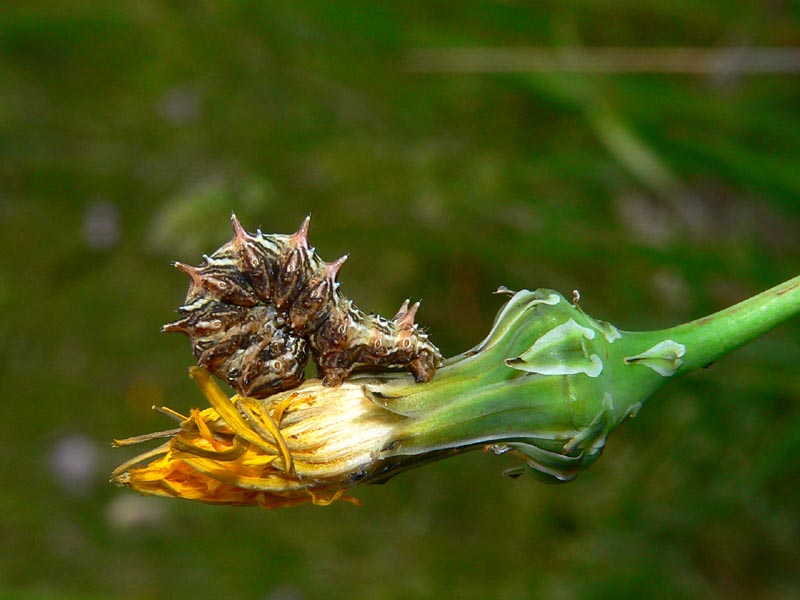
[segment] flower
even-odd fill
[[[308,502],[324,506],[336,500],[359,501],[345,494],[356,484],[384,481],[400,471],[475,448],[521,458],[523,466],[505,471],[511,477],[526,471],[547,482],[569,482],[599,457],[610,432],[638,411],[649,396],[672,379],[706,365],[800,312],[800,281],[800,276],[713,315],[663,331],[627,332],[586,315],[579,305],[550,290],[498,291],[511,296],[498,315],[488,336],[477,347],[447,360],[429,383],[415,383],[409,374],[391,372],[354,374],[338,387],[326,387],[318,379],[261,400],[238,395],[228,398],[205,369],[195,367],[189,370],[212,407],[184,416],[164,407],[157,409],[181,422],[178,428],[114,442],[119,447],[154,439],[169,438],[162,445],[123,464],[112,474],[112,481],[146,494],[183,498],[217,504],[254,505],[273,508]]]
[[[318,380],[307,382],[299,388],[273,396],[268,400],[259,400],[236,395],[229,399],[204,368],[194,367],[189,371],[213,407],[200,411],[194,409],[189,417],[178,415],[182,427],[163,433],[171,439],[154,450],[136,457],[115,471],[111,480],[145,494],[177,497],[218,504],[255,505],[272,508],[307,502],[325,506],[338,499],[357,501],[343,494],[372,463],[401,417],[383,409],[370,400],[361,385],[345,383],[337,387],[324,387]],[[141,438],[115,441],[115,445],[124,446],[140,442]],[[154,458],[144,467],[134,466]]]

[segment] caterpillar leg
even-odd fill
[[[322,379],[324,386],[331,387],[335,387],[341,385],[346,378],[352,371],[352,367],[330,367],[332,368],[321,369],[319,374]]]
[[[429,382],[433,377],[437,368],[438,359],[433,353],[427,350],[421,350],[418,354],[408,365],[409,370],[414,377],[417,383]]]

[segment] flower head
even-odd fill
[[[511,477],[526,471],[548,482],[569,482],[599,457],[610,432],[636,412],[655,390],[690,370],[702,367],[800,312],[800,278],[796,278],[726,310],[674,328],[651,332],[625,332],[585,314],[576,301],[570,302],[552,290],[507,292],[511,297],[499,313],[488,336],[474,348],[448,360],[429,383],[415,383],[410,374],[384,372],[352,375],[338,387],[325,387],[319,379],[264,399],[225,395],[205,369],[193,368],[191,372],[212,407],[185,415],[161,408],[180,422],[179,428],[115,442],[119,447],[157,438],[170,438],[160,446],[121,465],[112,476],[113,481],[146,494],[184,498],[212,503],[277,507],[309,502],[325,506],[338,499],[358,502],[344,494],[355,484],[383,481],[398,472],[426,462],[476,448],[520,458],[524,466],[506,471]]]

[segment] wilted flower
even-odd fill
[[[121,465],[111,479],[142,493],[191,499],[211,503],[281,507],[309,501],[323,506],[339,499],[358,502],[345,494],[354,484],[383,481],[402,470],[477,447],[522,459],[524,466],[505,472],[512,477],[526,470],[545,481],[562,482],[571,480],[599,457],[609,433],[627,418],[635,415],[648,396],[671,379],[706,365],[800,312],[800,281],[798,277],[719,313],[670,329],[652,332],[625,332],[585,314],[579,306],[551,290],[521,291],[511,295],[485,340],[471,350],[447,360],[429,383],[415,383],[410,375],[399,373],[356,374],[337,387],[324,387],[318,379],[267,398],[227,397],[205,369],[195,368],[191,371],[212,407],[186,416],[161,408],[181,423],[176,429],[115,442],[121,446],[157,438],[169,438],[164,444]]]
[[[178,416],[182,427],[164,433],[171,437],[168,442],[122,466],[114,472],[113,480],[147,494],[180,497],[214,503],[278,507],[309,501],[323,506],[343,497],[344,493],[375,460],[378,449],[384,445],[399,417],[372,402],[361,385],[347,383],[333,388],[321,386],[319,382],[309,382],[297,389],[262,400],[236,396],[229,399],[204,369],[196,367],[190,370],[212,407],[202,411],[194,410],[189,417]],[[130,468],[133,464],[158,456],[146,466],[141,468]],[[127,445],[139,439],[117,440],[116,445]]]

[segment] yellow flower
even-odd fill
[[[338,387],[326,387],[314,379],[299,387],[260,400],[236,395],[229,399],[203,368],[190,370],[212,407],[184,416],[162,407],[158,410],[179,420],[179,428],[115,442],[120,446],[166,437],[167,442],[117,468],[111,480],[146,494],[183,498],[212,503],[277,507],[309,502],[323,506],[339,499],[358,502],[344,493],[355,484],[383,481],[403,470],[477,448],[522,459],[523,466],[505,471],[510,477],[526,471],[547,482],[570,482],[600,456],[609,433],[640,410],[643,402],[661,386],[689,371],[703,367],[800,311],[800,276],[717,314],[676,327],[652,332],[627,332],[586,315],[580,307],[549,289],[514,293],[500,312],[489,335],[473,349],[447,360],[430,382],[416,384],[409,374],[385,372],[354,374]]]
[[[171,437],[166,443],[127,462],[114,471],[111,481],[146,494],[182,498],[217,504],[252,505],[274,508],[308,502],[324,506],[338,499],[358,503],[357,499],[343,495],[359,476],[372,471],[375,461],[397,422],[403,418],[376,405],[361,385],[346,383],[334,388],[323,387],[319,381],[309,382],[294,390],[275,395],[264,401],[236,395],[229,399],[204,369],[194,367],[190,372],[213,407],[203,410],[193,410],[188,418],[168,409],[159,409],[181,421],[181,428],[114,442],[118,446],[125,446],[159,437]]]

